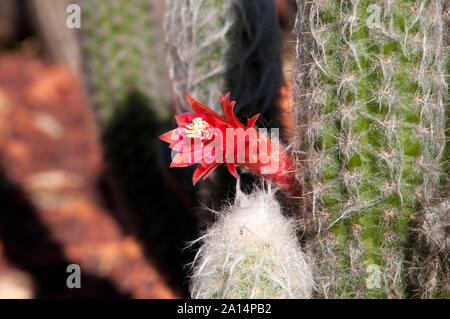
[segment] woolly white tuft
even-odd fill
[[[201,246],[192,264],[193,272],[190,285],[191,294],[192,298],[310,298],[313,287],[313,281],[310,268],[298,244],[293,221],[286,218],[282,215],[280,205],[274,197],[274,190],[259,190],[247,196],[240,191],[238,182],[235,203],[218,213],[218,220],[205,234],[194,243],[200,241]]]

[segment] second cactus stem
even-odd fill
[[[317,260],[317,278],[322,278],[318,285],[320,293],[323,297],[398,298],[407,297],[405,250],[411,219],[418,217],[435,199],[440,176],[440,163],[445,143],[445,112],[443,100],[446,94],[441,17],[443,1],[418,1],[323,0],[319,1],[298,1],[299,12],[297,18],[297,61],[294,85],[297,117],[298,149],[304,154],[301,178],[313,220],[315,237],[309,245]]]

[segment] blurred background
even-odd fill
[[[192,169],[169,169],[170,151],[158,138],[159,134],[175,127],[172,118],[184,108],[173,88],[182,87],[178,74],[179,62],[167,56],[167,43],[171,43],[170,25],[164,26],[164,16],[174,18],[177,0],[166,1],[175,8],[166,8],[163,0],[113,1],[95,0],[76,1],[64,0],[0,0],[0,298],[173,298],[188,297],[188,263],[194,259],[195,250],[185,249],[186,243],[195,239],[213,217],[203,206],[219,207],[224,202],[206,203],[191,184]],[[253,0],[236,0],[236,7],[243,21],[257,26],[254,33],[243,27],[234,28],[233,39],[241,39],[243,49],[228,59],[228,64],[245,69],[259,88],[267,88],[258,81],[266,77],[267,65],[271,64],[269,83],[273,92],[269,105],[261,109],[261,100],[268,101],[251,87],[234,96],[239,101],[255,94],[254,102],[250,99],[240,106],[241,114],[261,112],[267,114],[260,125],[273,126],[274,115],[286,141],[293,123],[289,112],[293,45],[291,35],[296,11],[295,0],[263,0],[257,9]],[[81,289],[69,289],[66,284],[67,268],[72,263],[81,267]],[[72,12],[65,11],[72,2],[81,6],[81,28],[67,28],[67,19]],[[278,51],[255,51],[253,43],[265,44],[268,39],[280,45]],[[231,78],[225,87],[233,89],[235,78]],[[269,59],[274,63],[259,63],[258,59]]]

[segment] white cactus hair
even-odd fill
[[[249,195],[242,193],[238,181],[235,202],[217,213],[217,221],[197,240],[193,244],[200,241],[201,245],[192,264],[192,275],[190,285],[191,297],[200,299],[213,298],[310,298],[313,290],[313,282],[311,270],[306,258],[302,252],[297,240],[294,221],[283,216],[281,210],[281,206],[274,196],[275,190],[269,186],[265,189],[257,189]]]

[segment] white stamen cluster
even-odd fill
[[[205,140],[209,140],[212,138],[212,134],[207,130],[209,126],[209,124],[200,117],[196,117],[198,118],[194,118],[191,124],[186,125],[185,132],[186,132],[186,136],[192,138]]]

